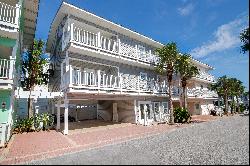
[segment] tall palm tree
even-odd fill
[[[183,104],[185,109],[187,109],[187,96],[186,91],[187,81],[199,74],[199,71],[197,67],[192,64],[191,59],[191,55],[187,54],[183,54],[178,57],[176,64],[176,72],[179,73],[181,81],[182,90],[183,90],[182,94],[183,98]]]
[[[233,110],[235,113],[236,109],[237,106],[237,109],[239,109],[239,100],[240,94],[241,96],[244,92],[244,87],[242,81],[239,80],[235,78],[231,78],[230,81],[231,79],[231,88],[230,93],[231,91],[231,95],[233,98],[234,110]],[[236,98],[236,104],[237,102],[236,106],[236,107],[235,107],[235,103],[234,98]]]
[[[229,78],[225,75],[223,76],[218,78],[217,82],[216,83],[211,85],[211,89],[216,91],[218,95],[223,97],[224,102],[225,106],[225,114],[229,113],[228,112],[228,98],[230,94],[230,87],[231,85],[230,78]]]
[[[173,108],[172,97],[172,87],[173,81],[172,83],[173,77],[173,75],[175,67],[176,62],[179,54],[176,43],[172,42],[167,44],[161,48],[156,49],[155,53],[159,58],[159,62],[157,65],[157,66],[156,70],[161,73],[161,74],[166,73],[167,77],[168,85],[169,103],[170,117],[169,124],[174,124]]]

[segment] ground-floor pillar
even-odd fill
[[[57,131],[60,130],[60,107],[61,103],[60,99],[57,103],[57,126],[56,127]]]
[[[55,102],[51,101],[51,106],[52,114],[55,114],[55,109],[54,111],[55,107],[54,109],[54,103]]]
[[[65,99],[64,103],[65,107],[64,118],[64,129],[63,134],[66,135],[68,134],[68,104],[69,106],[68,100]]]
[[[135,124],[138,124],[138,120],[139,116],[138,118],[138,113],[137,109],[136,100],[134,100],[134,110],[135,120]]]
[[[117,107],[117,103],[113,103],[113,122],[118,122],[118,118]]]

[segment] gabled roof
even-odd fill
[[[129,36],[129,37],[154,46],[157,47],[163,46],[163,44],[154,40],[150,38],[140,34],[127,28],[123,27],[122,26],[107,20],[94,14],[65,2],[62,2],[62,3],[57,12],[51,25],[47,43],[47,50],[49,51],[51,48],[54,34],[55,36],[56,29],[58,26],[63,17],[68,14],[71,14],[75,16],[80,18],[84,18],[86,20],[97,24],[104,27],[109,28],[121,34]]]

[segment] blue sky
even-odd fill
[[[238,36],[242,29],[248,25],[249,7],[249,0],[67,0],[67,2],[79,7],[104,18],[121,25],[132,30],[140,33],[164,44],[173,41],[177,43],[179,50],[183,53],[190,53],[195,58],[216,68],[210,73],[218,77],[225,75],[239,79],[243,82],[247,89],[249,89],[249,53],[244,54],[240,53],[240,47],[241,43]],[[50,25],[60,5],[62,0],[40,0],[36,38],[40,39],[47,40]]]

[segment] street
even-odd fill
[[[218,165],[233,164],[231,165],[240,164],[249,165],[249,116],[236,115],[231,117],[223,118],[208,122],[191,124],[189,127],[181,128],[168,132],[154,136],[133,140],[117,144],[110,145],[100,148],[74,153],[39,161],[34,161],[26,164],[34,164],[38,165],[43,164],[61,164],[65,165],[82,164],[113,164],[111,165],[120,164],[145,164],[149,165],[154,164],[200,164],[214,164]]]

